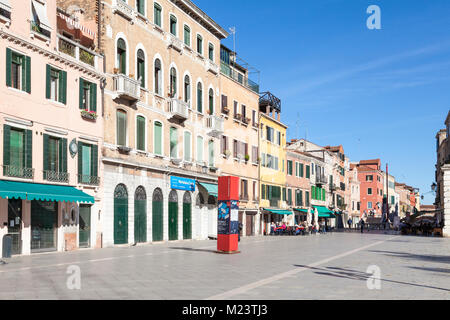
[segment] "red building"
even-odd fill
[[[381,167],[381,159],[375,159],[373,160],[361,160],[357,165],[358,175],[358,179],[360,183],[360,200],[361,206],[360,208],[361,216],[366,212],[368,216],[372,212],[379,217],[382,213],[383,191],[383,181]]]

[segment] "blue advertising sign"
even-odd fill
[[[238,201],[233,200],[229,201],[218,201],[218,234],[225,235],[238,234],[239,232],[238,209],[239,211]]]
[[[193,179],[184,178],[173,176],[171,176],[171,187],[172,189],[190,191],[195,191],[195,180]]]

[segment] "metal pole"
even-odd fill
[[[387,216],[387,221],[389,221],[389,176],[388,167],[388,163],[386,163],[386,171],[387,181],[386,185],[387,191],[386,190],[387,194],[386,204]]]

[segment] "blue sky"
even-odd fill
[[[389,163],[390,172],[397,180],[420,188],[422,194],[429,192],[434,179],[436,152],[435,136],[438,130],[444,127],[444,121],[450,106],[450,0],[389,0],[383,1],[343,0],[281,0],[277,1],[251,0],[193,0],[196,4],[224,28],[236,26],[236,50],[239,56],[261,71],[260,78],[261,91],[269,90],[282,99],[282,121],[289,126],[288,139],[304,137],[320,145],[343,145],[346,153],[353,162],[362,159],[381,158],[384,166]],[[381,30],[369,30],[365,24],[369,14],[365,13],[369,5],[378,5],[381,10]],[[434,203],[434,195],[428,193],[422,203]],[[223,43],[233,49],[232,36]]]

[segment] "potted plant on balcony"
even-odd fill
[[[119,68],[114,68],[113,71],[114,74],[118,74],[119,72]]]
[[[227,114],[228,116],[229,112],[229,108],[227,107],[222,107],[222,113]]]
[[[250,157],[247,153],[244,158],[246,163],[249,161]]]
[[[229,150],[225,150],[225,157],[228,159],[231,155],[231,151]]]
[[[86,109],[87,110],[82,110],[80,111],[81,115],[84,119],[90,120],[94,120],[95,121],[97,117],[97,113],[95,111],[91,111]]]

